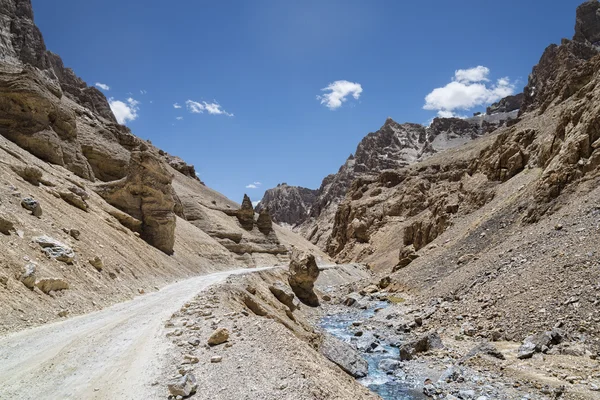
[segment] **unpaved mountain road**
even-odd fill
[[[170,345],[164,333],[164,322],[185,303],[207,287],[225,280],[229,275],[253,272],[261,269],[239,269],[191,278],[167,286],[159,291],[89,314],[0,337],[0,399],[156,399],[165,388],[151,384],[160,379],[161,367]]]

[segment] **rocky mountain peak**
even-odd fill
[[[577,8],[576,15],[575,33],[573,40],[578,42],[590,44],[597,46],[600,45],[600,3],[596,0],[591,0],[582,4]]]

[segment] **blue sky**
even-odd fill
[[[168,3],[156,0],[51,1],[33,0],[36,22],[44,34],[47,48],[61,55],[65,63],[89,84],[101,83],[111,89],[104,91],[135,134],[195,165],[203,182],[240,203],[244,192],[259,201],[265,189],[283,182],[317,189],[325,175],[335,172],[365,135],[380,128],[388,116],[399,122],[425,123],[439,113],[468,115],[485,107],[480,104],[508,91],[521,92],[529,73],[547,45],[573,35],[576,7],[582,0],[545,1],[537,0],[474,1],[318,0],[195,1],[185,0]],[[347,96],[338,108],[342,94]]]

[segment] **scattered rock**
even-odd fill
[[[362,378],[366,376],[368,372],[368,364],[352,346],[328,334],[325,334],[319,350],[325,357],[336,364],[343,370],[354,378]]]
[[[103,271],[102,270],[104,266],[102,259],[100,257],[96,256],[94,259],[90,259],[89,262],[96,270],[101,271]]]
[[[89,207],[87,203],[86,203],[84,199],[72,192],[68,191],[60,191],[59,194],[62,199],[66,202],[82,210],[87,212]]]
[[[14,229],[14,222],[5,214],[1,212],[0,213],[0,233],[1,233],[5,235],[10,235],[11,231],[15,230]]]
[[[27,288],[32,289],[35,287],[35,283],[36,279],[35,275],[36,271],[36,265],[32,263],[27,263],[23,268],[20,274],[17,279],[24,284]]]
[[[33,239],[33,241],[37,243],[42,247],[44,252],[48,257],[67,263],[71,263],[74,261],[75,255],[74,251],[70,248],[64,244],[48,236],[41,236]]]
[[[172,380],[168,385],[169,392],[174,396],[178,396],[187,397],[195,393],[198,387],[196,379],[194,375],[190,373],[188,373],[182,377]]]
[[[69,289],[69,284],[65,280],[58,278],[48,278],[37,281],[36,285],[43,293],[48,294],[53,291],[57,291]]]
[[[320,272],[317,264],[314,255],[310,254],[303,254],[295,250],[292,253],[291,260],[289,266],[289,271],[290,275],[288,279],[290,286],[300,301],[309,306],[316,307],[320,305],[318,297],[314,291],[314,284],[318,277]]]
[[[503,360],[506,358],[495,346],[488,342],[482,342],[469,351],[461,361],[464,361],[480,354],[488,355],[495,358]]]
[[[40,204],[37,200],[34,199],[29,197],[30,198],[26,198],[22,199],[21,204],[22,207],[32,212],[32,215],[37,217],[41,217],[42,215],[42,208]]]
[[[229,339],[229,331],[225,328],[220,328],[213,332],[213,333],[208,340],[208,345],[213,346],[219,345],[224,343],[228,341]]]
[[[211,363],[220,363],[222,360],[222,356],[212,356],[211,359]]]
[[[555,330],[542,332],[538,334],[527,337],[519,348],[517,357],[520,359],[524,359],[531,358],[536,353],[546,351],[553,346],[561,343],[563,337],[563,333],[556,329]]]
[[[462,265],[460,264],[465,264],[476,258],[477,257],[473,254],[466,254],[462,256],[457,260],[457,264]]]
[[[58,316],[62,318],[67,317],[68,313],[68,310],[63,310],[58,313]]]
[[[404,344],[400,347],[400,359],[404,361],[405,360],[411,360],[416,354],[432,350],[445,348],[438,333],[436,332],[430,332],[412,341],[408,342]]]
[[[284,285],[282,282],[278,282],[268,287],[271,292],[280,302],[289,307],[290,310],[293,311],[297,309],[299,305],[297,301],[295,301],[295,296],[292,290]]]
[[[0,284],[5,285],[7,285],[8,281],[8,277],[3,275],[0,275]]]

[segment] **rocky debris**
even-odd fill
[[[415,250],[414,245],[406,246],[400,250],[399,255],[399,260],[398,264],[394,268],[394,272],[407,266],[419,257],[419,256]]]
[[[195,393],[196,393],[198,386],[196,378],[192,373],[188,373],[181,377],[173,379],[168,385],[169,392],[173,396],[181,396],[185,398]]]
[[[294,292],[289,288],[279,281],[274,284],[269,286],[269,289],[274,296],[282,303],[285,305],[292,311],[296,310],[299,306],[299,303],[296,301]]]
[[[76,240],[79,240],[81,235],[81,233],[79,230],[75,229],[71,229],[63,228],[63,232],[67,234]]]
[[[272,220],[268,208],[265,208],[260,211],[259,216],[256,223],[257,228],[265,235],[267,235],[271,233],[273,229],[272,226]]]
[[[440,337],[437,332],[430,332],[414,340],[408,342],[402,345],[399,350],[400,352],[400,360],[410,360],[414,358],[416,354],[425,352],[433,350],[443,349],[444,346]]]
[[[520,94],[508,96],[493,104],[486,109],[486,114],[490,115],[498,113],[506,113],[520,109],[524,100],[524,93],[518,93]]]
[[[21,204],[22,207],[32,212],[32,215],[37,217],[41,217],[42,215],[42,208],[39,202],[36,200],[32,198],[29,197],[27,198],[22,199]]]
[[[89,207],[85,200],[83,198],[76,194],[70,191],[60,191],[58,192],[61,198],[66,202],[82,210],[87,212]]]
[[[228,341],[230,336],[229,331],[225,328],[219,328],[211,334],[210,338],[208,340],[208,345],[212,346],[216,346],[224,343]]]
[[[352,346],[328,334],[324,334],[322,342],[318,351],[331,361],[338,365],[343,370],[354,378],[362,378],[368,375],[368,364]]]
[[[315,307],[319,306],[319,301],[318,297],[314,291],[314,285],[320,273],[315,257],[311,254],[302,253],[296,250],[292,252],[291,260],[289,266],[289,275],[288,282],[293,291],[300,301],[308,306]]]
[[[189,165],[183,160],[179,157],[170,155],[165,153],[164,157],[169,165],[170,166],[177,171],[188,177],[192,178],[198,181],[201,181],[197,175],[194,165]]]
[[[24,284],[27,288],[32,289],[35,287],[36,277],[35,273],[37,268],[34,263],[27,263],[22,269],[20,273],[17,277],[18,280]]]
[[[14,172],[26,181],[30,183],[35,186],[39,186],[41,180],[43,175],[41,170],[34,166],[16,166],[14,165],[10,167]]]
[[[563,339],[563,333],[555,329],[556,330],[542,332],[535,335],[528,336],[518,350],[518,359],[524,359],[531,358],[535,353],[546,352],[553,346],[561,343]]]
[[[104,268],[104,264],[101,258],[97,256],[92,259],[89,260],[89,262],[96,270],[100,271]]]
[[[241,207],[236,213],[236,216],[241,225],[244,230],[250,231],[254,228],[254,210],[252,204],[252,202],[249,197],[245,194]]]
[[[485,355],[493,357],[502,360],[506,358],[495,346],[488,342],[482,342],[477,345],[469,351],[461,361],[462,362],[468,359],[475,357],[479,355]]]
[[[35,286],[39,288],[43,293],[48,294],[53,291],[58,291],[65,290],[69,289],[69,284],[65,280],[57,278],[48,278],[42,279],[36,282]]]
[[[141,236],[146,242],[167,254],[172,254],[175,238],[176,217],[174,212],[175,204],[175,194],[171,183],[173,178],[165,166],[158,158],[148,151],[132,151],[127,176],[121,180],[97,185],[94,190],[109,203],[140,222]]]
[[[74,251],[69,247],[61,242],[48,236],[33,237],[33,241],[41,246],[43,251],[48,257],[67,263],[71,263],[74,261],[75,255]]]
[[[4,234],[5,235],[10,235],[11,233],[14,229],[14,222],[5,214],[1,212],[0,213],[0,233]]]

